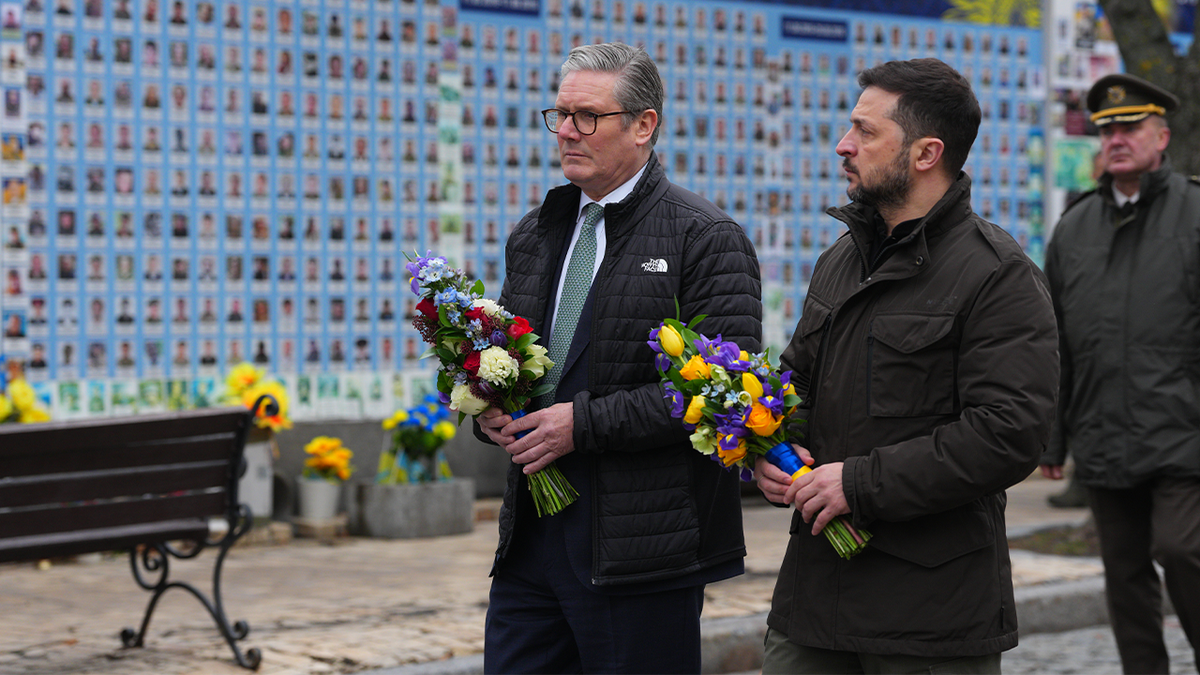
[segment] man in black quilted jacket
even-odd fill
[[[743,229],[709,201],[669,183],[653,151],[662,117],[663,86],[656,66],[643,50],[614,43],[579,47],[568,55],[554,107],[542,112],[549,130],[556,134],[563,171],[570,184],[556,188],[516,226],[506,245],[506,278],[500,301],[510,312],[528,319],[556,362],[546,379],[557,384],[555,392],[531,403],[526,416],[514,421],[505,411],[489,410],[480,415],[477,435],[504,448],[511,457],[486,627],[485,671],[491,673],[596,672],[700,672],[699,621],[704,585],[742,573],[744,552],[737,477],[693,449],[679,420],[671,417],[647,341],[649,331],[679,309],[683,320],[707,314],[700,329],[758,351],[761,331],[761,286],[755,252]],[[581,496],[557,515],[538,518],[524,478],[554,461]]]

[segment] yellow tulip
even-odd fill
[[[749,353],[742,349],[739,353],[739,360],[744,361],[750,361]]]
[[[685,379],[690,381],[700,377],[709,378],[711,371],[710,367],[700,355],[693,355],[680,371],[680,375]]]
[[[706,402],[704,397],[698,395],[693,397],[689,404],[683,420],[686,424],[697,424],[703,418],[703,410]]]
[[[669,325],[663,325],[658,335],[659,340],[664,352],[671,356],[676,357],[680,356],[683,352],[684,348],[684,342],[682,337],[678,331]]]
[[[759,436],[770,436],[778,429],[782,422],[782,416],[776,416],[768,409],[761,404],[756,402],[752,406],[746,421],[746,428],[749,429]]]
[[[763,395],[763,385],[753,373],[747,372],[742,373],[742,387],[744,391],[748,393],[756,400]]]

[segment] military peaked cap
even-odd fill
[[[1119,73],[1104,76],[1095,82],[1089,91],[1087,97],[1088,108],[1092,111],[1091,119],[1098,127],[1111,123],[1130,123],[1139,121],[1153,114],[1162,116],[1178,107],[1181,102],[1175,95],[1162,88],[1129,74]]]

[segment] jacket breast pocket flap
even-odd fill
[[[955,316],[951,314],[879,314],[872,319],[868,348],[870,364],[870,415],[878,417],[911,417],[948,415],[955,413],[955,392],[956,346],[953,334]]]
[[[967,554],[995,544],[995,537],[986,512],[973,504],[949,511],[930,515],[904,522],[889,522],[877,521],[868,528],[873,535],[868,547],[926,568],[934,568]]]
[[[831,311],[831,309],[819,303],[814,299],[810,298],[804,307],[804,311],[798,324],[797,329],[801,336],[807,339],[819,331],[824,327],[825,322]]]

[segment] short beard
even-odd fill
[[[878,211],[888,210],[903,204],[907,198],[912,186],[912,181],[909,173],[907,148],[899,152],[892,162],[884,167],[879,182],[868,186],[861,173],[859,185],[848,188],[847,194],[852,201],[873,207]]]

